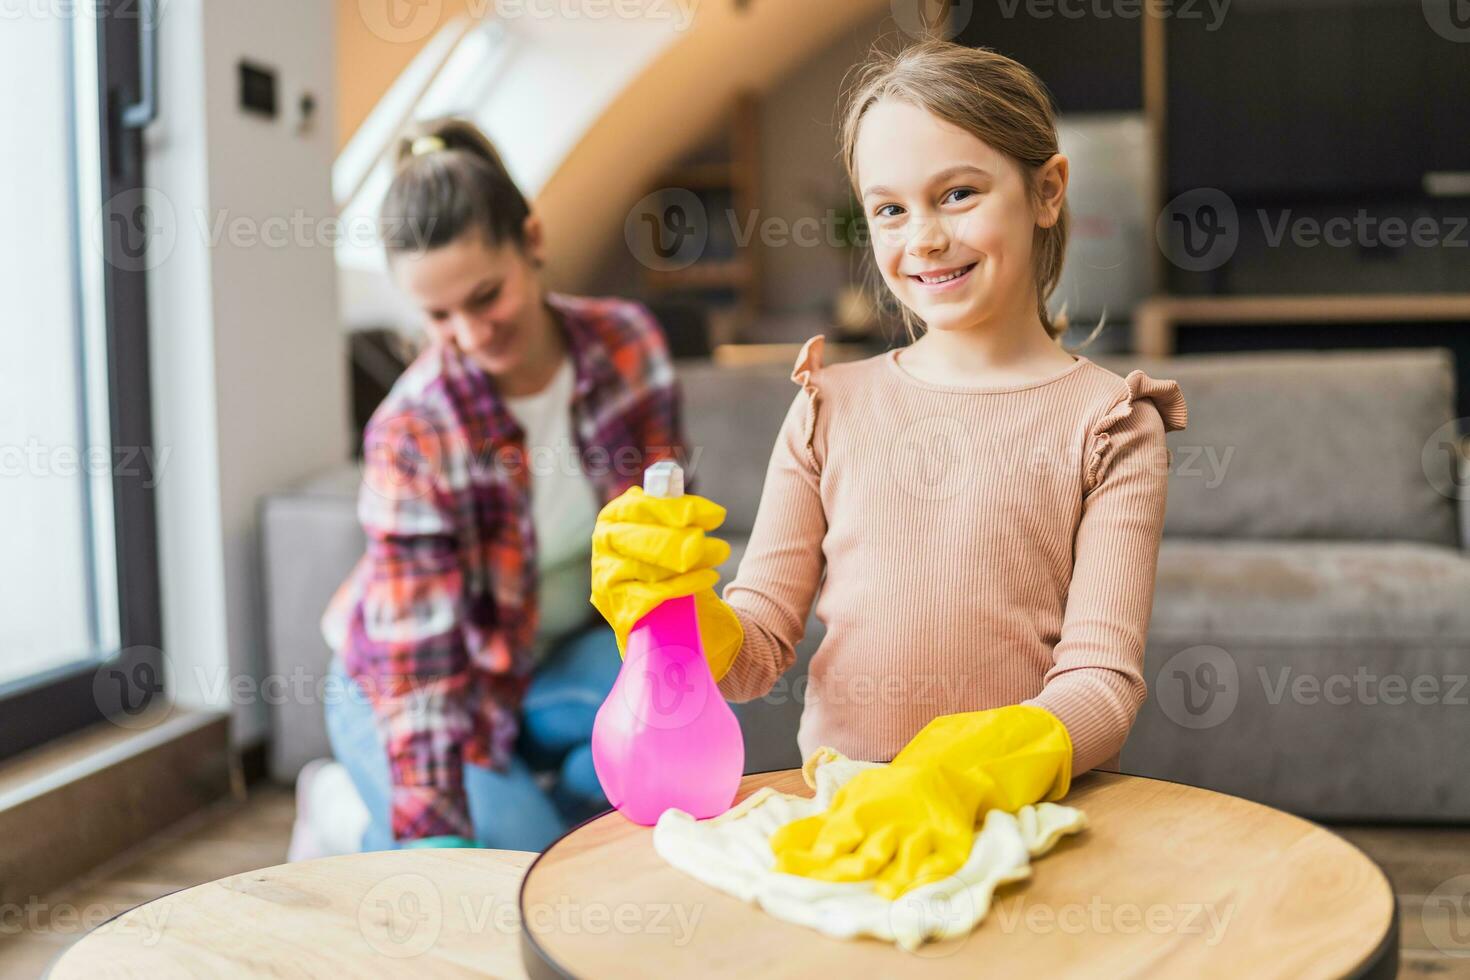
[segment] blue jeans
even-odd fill
[[[590,741],[595,714],[610,691],[622,664],[612,629],[600,624],[570,635],[553,646],[536,669],[523,704],[517,749],[505,774],[465,763],[463,780],[476,839],[484,847],[540,852],[569,827],[610,807],[593,770]],[[346,695],[328,700],[325,720],[334,755],[348,771],[372,818],[361,845],[364,851],[395,849],[390,817],[391,786],[387,755],[369,702],[356,682],[346,677],[339,658],[334,658],[331,668]],[[557,777],[549,792],[541,788],[533,774],[555,769]]]

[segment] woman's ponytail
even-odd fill
[[[389,257],[406,252],[423,252],[448,244],[469,232],[479,232],[487,245],[525,244],[525,220],[530,212],[529,203],[514,182],[492,142],[471,121],[448,117],[419,123],[398,140],[394,153],[395,174],[380,211],[381,238]]]

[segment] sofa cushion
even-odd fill
[[[1180,382],[1190,412],[1189,427],[1167,437],[1173,456],[1165,532],[1170,535],[1278,539],[1406,540],[1449,545],[1458,541],[1458,509],[1452,496],[1441,490],[1458,486],[1453,453],[1438,450],[1431,440],[1454,417],[1453,363],[1444,349],[1403,350],[1279,352],[1191,355],[1160,359],[1115,355],[1095,357],[1099,364],[1123,375],[1133,368]],[[727,527],[744,534],[752,527],[770,453],[782,419],[796,393],[786,368],[769,365],[732,368],[699,361],[679,364],[694,480],[729,509]]]
[[[1122,770],[1211,788],[1319,819],[1463,821],[1470,818],[1470,789],[1453,749],[1470,741],[1470,580],[1470,561],[1455,550],[1414,543],[1207,541],[1176,539],[1164,541],[1144,671],[1149,691],[1122,754]]]
[[[684,402],[684,421],[690,456],[688,469],[695,483],[695,491],[706,494],[728,509],[724,528],[731,534],[748,534],[753,526],[769,460],[782,422],[799,390],[790,379],[790,367],[761,366],[741,367],[719,367],[707,362],[681,362],[678,367]]]
[[[1454,486],[1453,454],[1430,441],[1454,416],[1453,365],[1448,350],[1326,351],[1191,355],[1159,360],[1131,357],[1097,357],[1098,363],[1122,374],[1136,366],[1154,377],[1178,380],[1188,405],[1189,427],[1167,437],[1173,456],[1165,532],[1172,535],[1261,538],[1405,540],[1450,545],[1457,541],[1457,508],[1447,488]]]
[[[1209,643],[1255,642],[1329,648],[1348,658],[1354,646],[1431,642],[1458,644],[1470,654],[1470,557],[1455,549],[1409,542],[1227,541],[1166,537],[1161,546],[1149,640]]]

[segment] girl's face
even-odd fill
[[[877,265],[892,293],[932,330],[968,330],[994,316],[1024,315],[1036,308],[1032,256],[1034,228],[1055,223],[1065,193],[1066,161],[1059,153],[1036,174],[1045,200],[1039,212],[1034,210],[1023,171],[1016,162],[968,132],[910,103],[886,98],[871,106],[863,118],[855,145],[854,162]]]
[[[494,377],[512,374],[523,365],[534,331],[544,329],[548,319],[538,314],[543,294],[538,267],[542,259],[541,230],[534,215],[526,220],[526,244],[487,245],[482,234],[468,233],[443,246],[424,252],[399,254],[392,259],[392,271],[397,283],[425,313],[427,329],[436,342],[456,346]]]

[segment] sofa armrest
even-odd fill
[[[290,782],[307,760],[331,754],[325,730],[322,685],[332,656],[318,625],[327,604],[365,549],[365,538],[356,516],[355,497],[316,492],[301,492],[265,498],[261,515],[263,591],[267,647],[267,672],[277,697],[271,697],[270,775],[276,780]]]

